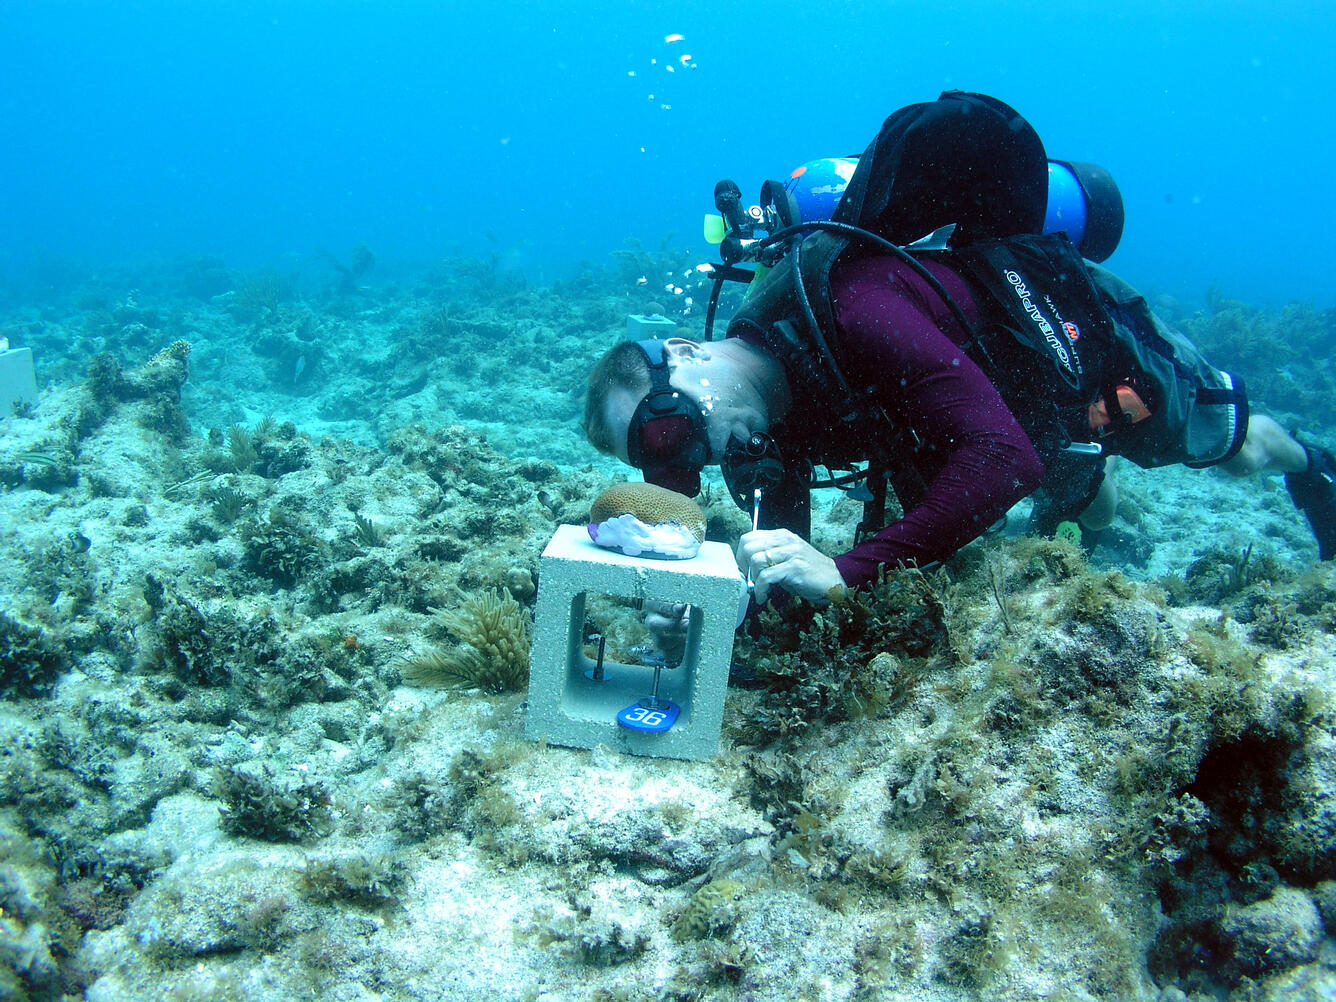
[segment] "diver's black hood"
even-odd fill
[[[1006,103],[986,95],[947,90],[935,101],[906,106],[891,114],[864,153],[831,219],[860,227],[900,245],[909,244],[951,223],[958,225],[951,246],[984,239],[1042,232],[1048,200],[1048,161],[1042,141],[1028,122]]]

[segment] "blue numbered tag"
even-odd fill
[[[622,710],[617,715],[617,723],[631,730],[647,733],[663,733],[670,729],[678,717],[680,710],[677,704],[666,700],[658,700],[652,705],[647,705],[648,701],[643,700]]]

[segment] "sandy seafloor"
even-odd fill
[[[558,748],[524,740],[525,693],[406,686],[403,669],[432,651],[458,661],[468,618],[503,588],[532,610],[540,551],[559,523],[582,523],[593,496],[627,472],[586,448],[576,427],[585,365],[624,333],[626,314],[662,310],[698,332],[700,304],[662,289],[689,261],[629,250],[614,269],[539,288],[481,262],[455,261],[400,279],[302,267],[242,276],[217,261],[88,277],[4,305],[0,332],[37,353],[41,400],[0,424],[0,999],[804,999],[1315,999],[1336,997],[1336,748],[1332,697],[1336,582],[1277,478],[1238,482],[1210,472],[1125,470],[1119,520],[1088,563],[1070,543],[1026,539],[1022,505],[1005,533],[968,548],[942,572],[900,581],[802,635],[780,628],[735,651],[735,667],[754,681],[730,688],[718,754],[694,763]],[[1315,341],[1332,336],[1332,317],[1303,308],[1270,315],[1220,300],[1176,319],[1225,348],[1259,344],[1279,329]],[[1314,419],[1335,404],[1328,339],[1310,369],[1261,380],[1264,405],[1320,438]],[[826,506],[816,541],[836,550],[858,514],[849,501]],[[645,640],[630,611],[611,606],[602,625],[619,652]],[[746,521],[718,498],[708,507],[712,535],[731,543]]]

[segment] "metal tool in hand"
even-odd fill
[[[762,491],[759,487],[754,489],[753,498],[752,523],[752,532],[756,531],[759,523],[759,514]],[[746,582],[748,594],[754,591],[754,583],[749,562]]]

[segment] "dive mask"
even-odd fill
[[[628,425],[627,450],[629,463],[642,471],[645,481],[693,497],[699,494],[701,487],[700,474],[709,459],[709,445],[705,419],[698,405],[690,397],[671,387],[663,340],[641,340],[636,342],[648,360],[651,388],[638,404]]]

